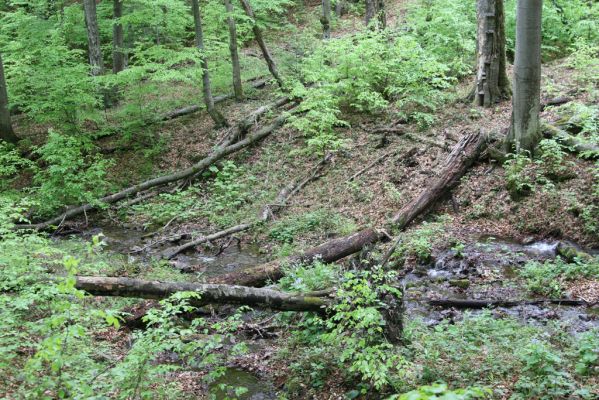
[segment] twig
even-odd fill
[[[387,152],[375,160],[359,171],[349,178],[346,182],[350,182],[352,181],[372,168],[381,161],[389,156],[395,152]]]

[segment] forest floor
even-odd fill
[[[450,90],[454,99],[436,113],[434,123],[425,129],[400,121],[394,108],[375,116],[354,115],[350,119],[350,126],[337,131],[346,140],[342,149],[331,154],[320,175],[283,207],[272,221],[243,234],[237,234],[238,242],[226,238],[192,250],[166,263],[152,258],[182,234],[207,234],[253,218],[292,179],[305,174],[324,157],[306,153],[304,135],[286,125],[260,143],[229,158],[234,164],[224,168],[232,175],[222,183],[240,193],[233,208],[221,213],[219,206],[231,200],[215,189],[213,175],[200,179],[188,188],[124,209],[112,208],[64,225],[65,235],[75,233],[75,241],[103,232],[107,246],[107,263],[95,274],[200,282],[207,276],[248,267],[304,249],[367,226],[379,227],[427,186],[453,147],[466,132],[504,133],[510,122],[511,102],[507,100],[489,109],[479,109],[463,101],[473,83],[465,80]],[[585,208],[599,205],[594,191],[598,180],[596,163],[570,154],[564,155],[569,175],[543,184],[535,183],[530,193],[517,199],[509,192],[505,167],[489,158],[480,159],[451,194],[437,204],[430,214],[413,222],[402,236],[416,248],[424,242],[424,254],[409,250],[405,261],[391,266],[401,272],[408,300],[406,318],[423,318],[428,327],[463,318],[463,311],[422,306],[418,300],[448,297],[466,299],[529,299],[531,295],[515,270],[528,261],[554,259],[559,242],[568,242],[590,253],[599,252],[599,229],[592,217],[585,217]],[[251,386],[264,398],[272,398],[285,385],[289,387],[294,361],[291,327],[304,317],[289,318],[290,323],[272,322],[273,313],[257,311],[246,317],[238,332],[240,340],[252,343],[248,354],[231,359],[228,384]],[[203,111],[162,124],[156,132],[163,149],[149,161],[138,148],[115,152],[111,176],[116,185],[136,182],[138,178],[188,167],[210,151],[227,132],[213,129],[212,122]],[[540,117],[551,124],[572,112],[572,104],[593,105],[593,101],[566,60],[557,60],[543,66],[543,102],[563,95],[572,98],[564,107],[548,107]],[[597,309],[530,306],[494,310],[539,327],[556,320],[567,323],[571,332],[582,332],[599,327]],[[352,386],[335,370],[317,390],[296,382],[291,392],[298,398],[343,399]],[[257,108],[273,100],[277,94],[272,86],[252,92],[244,103],[228,101],[218,106],[233,124]],[[599,280],[586,278],[570,281],[563,297],[595,303],[599,300]],[[205,385],[198,383],[203,371],[185,370],[171,375],[191,398],[208,398]],[[138,326],[98,333],[98,339],[113,344],[116,359],[126,354],[131,332]],[[125,309],[132,314],[144,312],[154,301],[128,302]],[[215,320],[232,309],[220,307],[207,310]],[[207,214],[194,206],[210,204],[215,213]],[[515,382],[497,382],[508,393]],[[542,166],[531,165],[529,173],[541,173]],[[383,253],[392,244],[386,243],[374,250]],[[112,145],[110,137],[99,142],[101,147]],[[226,353],[233,344],[225,344],[221,352]],[[373,164],[356,178],[352,176]],[[67,240],[65,246],[80,246]]]

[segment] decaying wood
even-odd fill
[[[557,106],[565,104],[573,100],[572,99],[572,98],[565,96],[561,96],[551,99],[550,99],[545,102],[541,104],[541,106],[540,110],[543,111],[548,107],[551,106]]]
[[[240,224],[218,232],[206,236],[202,236],[178,246],[172,247],[167,249],[162,252],[162,258],[171,259],[178,254],[188,249],[199,245],[208,242],[240,232],[244,231],[250,228],[255,224],[252,223],[245,224]]]
[[[334,239],[323,244],[287,258],[266,263],[255,267],[218,276],[211,279],[211,283],[219,283],[238,284],[248,286],[259,286],[270,280],[275,281],[282,277],[284,266],[300,263],[308,263],[318,258],[327,263],[334,262],[360,251],[365,247],[373,244],[387,237],[383,230],[368,228],[348,236]],[[418,216],[425,212],[437,201],[452,188],[456,185],[471,165],[475,162],[487,142],[481,132],[468,133],[456,144],[444,163],[441,171],[437,174],[437,178],[418,196],[393,217],[392,223],[398,230],[403,230]]]
[[[221,304],[236,304],[285,311],[301,311],[324,312],[330,304],[330,300],[322,297],[305,296],[300,294],[291,294],[273,290],[230,285],[208,284],[199,284],[179,282],[169,282],[149,281],[129,278],[78,276],[76,280],[76,288],[97,296],[110,296],[129,297],[149,299],[160,299],[167,298],[177,292],[195,292],[200,294],[200,299],[191,302],[195,307],[210,303]]]
[[[479,300],[457,299],[440,299],[436,300],[425,300],[430,304],[434,306],[445,307],[477,309],[492,307],[514,307],[524,305],[535,305],[552,304],[566,306],[593,306],[595,305],[582,300],[564,299],[550,299],[528,300]]]
[[[171,120],[176,118],[194,113],[204,109],[204,106],[195,105],[191,105],[175,110],[169,112],[162,115],[157,119],[160,121],[166,121]],[[235,93],[230,93],[213,97],[214,105],[224,101],[235,98]],[[252,82],[251,86],[256,89],[262,88],[266,86],[267,80],[262,79]]]
[[[216,276],[208,281],[212,283],[221,283],[238,284],[246,286],[260,286],[265,284],[268,280],[275,281],[279,279],[283,276],[284,266],[302,263],[309,263],[319,259],[326,263],[331,263],[359,251],[367,245],[378,242],[384,236],[382,232],[369,228],[345,237],[334,239],[316,247],[306,250],[300,254],[260,265],[259,266],[222,275]]]
[[[393,153],[394,152],[387,152],[373,161],[356,173],[349,178],[346,182],[350,182],[352,181],[366,172],[382,161]]]
[[[426,210],[451,189],[458,184],[460,179],[472,164],[476,161],[484,147],[486,142],[484,135],[479,131],[466,134],[455,146],[445,161],[443,167],[434,180],[424,191],[405,206],[393,217],[392,222],[397,225],[402,229],[406,226],[418,216]]]
[[[267,205],[260,212],[258,221],[245,223],[234,226],[207,236],[202,236],[181,245],[169,248],[162,252],[162,257],[166,259],[171,259],[182,252],[199,245],[205,243],[237,233],[248,230],[259,223],[268,221],[276,210],[275,206]],[[310,181],[314,179],[319,171],[321,171],[324,165],[330,159],[329,155],[319,162],[306,179],[295,181],[283,188],[275,200],[277,204],[278,208],[282,207],[285,203]]]
[[[192,166],[174,173],[151,179],[118,192],[101,198],[95,203],[91,203],[72,208],[60,215],[56,217],[41,223],[33,224],[16,225],[15,229],[35,229],[40,230],[47,229],[64,221],[98,208],[98,204],[112,204],[146,190],[181,180],[192,176],[203,171],[210,166],[221,159],[246,147],[268,136],[279,127],[285,123],[289,116],[287,112],[274,119],[271,123],[242,140],[232,144],[218,147],[209,155]]]

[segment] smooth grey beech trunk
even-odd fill
[[[477,31],[477,69],[476,82],[474,90],[474,101],[479,106],[490,107],[501,100],[509,97],[511,93],[506,68],[504,8],[503,0],[477,0],[477,18],[478,22]]]
[[[83,5],[85,17],[85,22],[87,31],[88,47],[88,55],[91,68],[91,74],[95,76],[103,75],[104,69],[102,57],[100,40],[96,9],[96,4],[95,0],[83,0]]]
[[[386,26],[386,18],[385,5],[384,0],[365,0],[365,23],[373,29],[384,29]],[[375,23],[371,23],[373,19],[377,19]]]
[[[0,140],[12,143],[16,143],[18,139],[14,132],[12,125],[9,107],[8,99],[7,86],[4,71],[3,63],[2,58],[0,53]]]
[[[539,120],[540,102],[541,56],[541,33],[542,11],[542,0],[518,0],[517,9],[516,44],[514,70],[512,123],[507,142],[509,151],[515,150],[516,152],[527,151],[533,153],[540,138],[540,124]]]
[[[114,20],[113,31],[113,73],[117,73],[123,71],[125,67],[124,38],[123,26],[120,21],[123,10],[123,0],[114,0],[113,5],[113,16]]]
[[[211,84],[209,75],[208,64],[205,53],[200,9],[198,0],[192,0],[191,2],[194,19],[195,29],[195,42],[196,46],[200,52],[203,86],[203,96],[207,111],[214,122],[216,128],[220,128],[228,125],[228,124],[223,115],[215,108],[214,101],[211,90]]]
[[[331,29],[330,25],[331,23],[331,0],[322,0],[322,14],[320,19],[323,29],[323,39],[330,39]]]
[[[269,71],[276,81],[281,89],[283,90],[284,84],[278,72],[276,64],[269,51],[264,40],[261,29],[256,23],[256,18],[252,8],[248,1],[249,0],[240,0],[242,6],[247,16],[251,18],[254,22],[252,28],[255,38],[261,50],[267,64]]]
[[[243,100],[243,91],[241,77],[241,71],[238,50],[236,23],[233,15],[234,9],[231,0],[224,0],[225,6],[228,16],[227,20],[229,31],[229,48],[231,56],[232,68],[232,74],[234,93],[236,100]]]

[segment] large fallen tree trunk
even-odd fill
[[[283,259],[274,261],[254,267],[218,276],[210,279],[210,283],[218,283],[237,284],[247,286],[257,286],[264,285],[268,280],[275,281],[282,277],[284,266],[300,263],[309,263],[318,258],[327,263],[334,262],[360,251],[366,246],[373,244],[386,237],[383,231],[368,228],[345,237],[334,239],[296,255]],[[446,193],[456,185],[467,170],[476,160],[486,144],[485,138],[481,132],[474,132],[466,135],[458,142],[443,164],[442,170],[437,174],[437,178],[417,197],[402,209],[392,220],[395,228],[403,230],[419,215],[426,211]]]
[[[542,129],[544,136],[548,138],[553,138],[560,142],[573,152],[576,153],[583,153],[589,158],[599,158],[599,145],[593,143],[585,142],[575,136],[560,128],[550,124],[543,124]]]
[[[203,171],[210,166],[221,159],[246,147],[268,136],[276,129],[285,123],[289,116],[287,112],[278,117],[270,124],[241,140],[231,144],[232,139],[225,142],[225,144],[215,149],[211,154],[192,166],[174,173],[155,178],[133,186],[99,199],[96,203],[91,203],[72,208],[60,215],[44,222],[36,224],[30,224],[16,225],[16,229],[32,229],[43,230],[62,223],[64,221],[97,208],[99,204],[112,204],[143,191],[156,187],[164,185],[190,177]]]
[[[284,311],[303,311],[324,312],[330,303],[328,298],[291,294],[273,290],[230,285],[208,284],[199,284],[179,282],[168,282],[150,281],[127,278],[79,276],[76,279],[76,288],[98,296],[110,296],[129,297],[149,299],[161,299],[166,298],[178,292],[196,292],[200,294],[200,298],[192,301],[192,305],[199,306],[211,303],[245,305]]]

